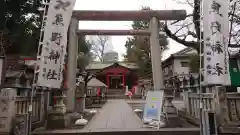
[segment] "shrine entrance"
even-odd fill
[[[144,10],[136,11],[86,11],[80,10],[73,12],[71,21],[69,29],[69,37],[68,54],[77,54],[78,47],[77,45],[78,36],[85,35],[112,35],[118,36],[125,35],[135,36],[139,35],[146,36],[150,36],[150,45],[152,65],[153,78],[154,90],[159,90],[164,87],[161,62],[161,47],[159,43],[159,30],[162,30],[163,27],[160,27],[159,20],[184,20],[186,17],[186,10],[154,10],[142,11]],[[78,29],[79,25],[78,21],[149,21],[149,29],[139,30],[103,30],[85,29],[80,30]],[[70,98],[74,95],[74,91],[72,91],[76,89],[76,75],[77,59],[76,55],[68,55],[67,79],[68,89],[71,89],[67,93],[68,98]],[[112,73],[107,74],[106,83],[109,86],[115,88],[125,87],[124,80],[124,72],[119,72],[113,76]],[[74,102],[68,99],[68,103],[67,107],[72,108],[74,107]],[[109,82],[112,81],[112,83]]]
[[[136,64],[132,63],[121,62],[118,62],[110,64],[108,63],[98,63],[92,64],[87,67],[86,71],[92,73],[90,74],[95,74],[96,78],[101,81],[107,85],[109,89],[121,89],[125,90],[125,89],[127,85],[130,90],[138,81],[139,76],[137,74],[137,70],[138,72],[139,68]],[[104,67],[106,68],[101,68]]]
[[[124,75],[118,74],[116,75],[109,75],[109,78],[111,83],[109,85],[109,89],[123,89],[124,82],[123,81],[122,76]]]

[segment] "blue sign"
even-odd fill
[[[147,119],[156,120],[160,121],[160,117],[162,112],[162,108],[163,98],[164,91],[148,91],[146,100],[146,104],[145,105],[143,119],[145,120]]]

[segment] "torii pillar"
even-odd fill
[[[68,89],[66,93],[67,93],[66,104],[66,108],[67,112],[74,112],[75,106],[75,99],[76,81],[76,75],[77,65],[78,41],[78,37],[77,32],[79,25],[78,21],[76,18],[72,18],[70,24],[69,30],[68,45],[68,56],[67,73],[67,87]]]
[[[161,56],[162,52],[160,43],[159,42],[159,21],[156,17],[152,17],[150,21],[150,25],[149,26],[151,33],[150,40],[151,58],[152,64],[152,68],[153,84],[154,90],[162,90],[160,89],[164,88],[164,84],[162,68]]]

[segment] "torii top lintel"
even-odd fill
[[[186,17],[186,10],[146,10],[128,11],[105,11],[87,10],[75,10],[73,13],[73,17],[79,20],[92,21],[138,21],[149,20],[153,17],[155,17],[160,20],[184,20]]]

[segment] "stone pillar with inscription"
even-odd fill
[[[4,134],[10,133],[12,128],[13,122],[15,115],[15,103],[17,94],[16,89],[10,88],[5,88],[1,90],[0,95],[0,134]]]

